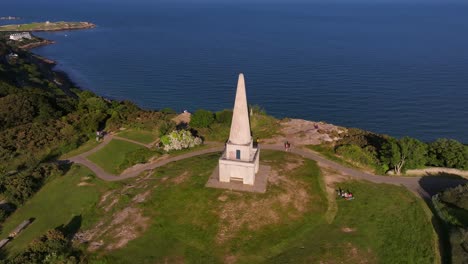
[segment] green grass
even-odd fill
[[[156,154],[144,147],[133,143],[121,140],[114,139],[101,149],[87,157],[91,161],[102,168],[106,171],[113,174],[120,174],[124,170],[129,167],[130,167],[136,163],[130,161],[130,157],[132,153],[139,152],[143,153],[143,155],[148,157]]]
[[[170,262],[182,257],[190,262],[211,263],[222,262],[223,256],[228,253],[239,255],[244,259],[262,259],[284,247],[290,237],[294,237],[304,229],[304,219],[311,219],[306,226],[316,226],[324,218],[320,216],[326,209],[326,199],[320,187],[320,175],[314,162],[308,161],[305,166],[291,173],[291,177],[295,177],[309,186],[308,190],[315,201],[307,218],[300,218],[283,225],[279,223],[264,227],[253,233],[245,226],[236,231],[234,238],[222,245],[217,245],[216,237],[220,223],[218,213],[225,203],[217,199],[221,195],[229,195],[229,200],[249,203],[258,200],[266,200],[271,197],[275,197],[282,192],[281,188],[277,188],[265,194],[240,193],[236,195],[228,191],[203,187],[218,161],[219,154],[210,154],[174,163],[159,169],[154,173],[157,178],[166,177],[170,179],[189,171],[191,176],[188,180],[179,184],[168,183],[155,189],[151,197],[143,206],[145,215],[153,219],[150,227],[143,236],[130,242],[126,248],[112,252],[105,257],[109,263],[153,263],[166,258]],[[283,159],[288,153],[264,151],[262,160],[270,160],[275,167],[278,159]],[[282,209],[277,204],[273,204],[273,210],[278,213],[285,223],[291,218],[287,214],[295,211]]]
[[[342,158],[337,156],[333,150],[331,146],[325,145],[308,145],[307,147],[312,150],[317,152],[328,159],[336,162],[346,166],[356,168],[356,166],[350,162],[347,161]]]
[[[85,228],[96,220],[95,210],[100,197],[101,192],[117,184],[110,185],[95,178],[91,171],[84,167],[74,165],[65,175],[52,179],[37,193],[25,204],[6,220],[2,227],[0,236],[3,240],[15,227],[23,221],[30,218],[36,219],[10,243],[6,248],[8,252],[13,253],[17,252],[23,249],[34,239],[42,235],[48,230],[67,224],[71,221],[73,217],[80,216],[82,217],[81,227]],[[86,182],[90,185],[84,186],[77,186],[81,182]],[[90,177],[85,181],[83,177]]]
[[[290,153],[267,151],[262,151],[262,162],[288,174],[288,178],[298,182],[307,192],[310,201],[300,215],[293,205],[293,200],[287,208],[276,202],[268,203],[284,195],[288,184],[270,185],[266,194],[241,193],[203,187],[218,161],[219,155],[211,154],[172,163],[155,171],[155,179],[169,178],[167,180],[155,181],[158,187],[154,189],[150,198],[141,205],[145,215],[151,219],[150,227],[143,235],[132,241],[125,247],[119,250],[98,252],[93,258],[109,263],[152,263],[165,262],[210,263],[222,263],[226,261],[226,257],[231,256],[239,263],[317,263],[321,261],[325,263],[432,263],[436,260],[435,246],[435,234],[422,201],[404,188],[390,185],[354,181],[343,183],[341,187],[352,191],[356,197],[354,201],[337,200],[338,212],[331,224],[327,224],[325,217],[327,205],[323,182],[318,168],[315,162],[306,160],[300,168],[288,169],[286,164],[300,158]],[[255,221],[263,221],[270,218],[271,214],[278,216],[279,221],[253,229],[246,222],[233,232],[233,237],[221,244],[217,239],[218,231],[227,223],[219,216],[227,204],[245,204],[245,207],[233,208],[239,220],[253,211]],[[171,180],[187,171],[191,173],[189,178],[179,184],[171,183]],[[342,232],[344,227],[351,228],[352,232]],[[227,196],[227,202],[218,200],[222,196]],[[259,207],[254,203],[261,203]]]
[[[252,135],[254,139],[266,139],[274,137],[276,135],[280,134],[280,130],[281,126],[279,120],[273,117],[266,114],[260,113],[254,113],[250,118],[251,127],[252,131]],[[214,122],[216,123],[211,124],[209,128],[199,128],[197,129],[200,135],[202,135],[206,141],[210,141],[225,142],[229,138],[230,128],[230,124],[222,123],[218,123]]]
[[[292,169],[287,165],[300,161],[300,157],[290,153],[271,151],[262,151],[262,163],[269,165],[281,175],[286,175],[289,181],[274,185],[270,184],[266,194],[242,193],[203,187],[218,161],[219,154],[210,154],[171,163],[155,170],[153,177],[147,181],[150,185],[141,191],[152,190],[146,201],[138,205],[150,220],[148,229],[139,237],[131,241],[123,248],[112,251],[104,250],[91,254],[90,259],[99,263],[157,263],[161,262],[212,263],[224,263],[229,256],[239,263],[433,263],[437,261],[435,249],[436,239],[429,215],[423,202],[403,187],[365,182],[351,181],[340,183],[340,187],[352,191],[357,199],[349,202],[340,198],[330,201],[337,204],[337,214],[330,224],[325,219],[328,204],[320,171],[314,161],[304,160],[301,166]],[[110,189],[122,188],[126,184],[137,183],[132,179],[119,183],[106,183],[96,179],[88,169],[74,165],[66,175],[52,179],[23,206],[7,219],[0,234],[3,238],[23,220],[32,217],[37,219],[13,241],[6,248],[11,253],[17,252],[49,229],[68,224],[76,216],[82,216],[81,226],[84,231],[103,218],[112,218],[112,214],[128,205],[138,192],[136,188],[124,191],[117,207],[106,213],[97,204],[102,193]],[[235,219],[252,219],[232,230],[232,237],[223,242],[218,242],[218,233],[221,227],[231,227],[234,223],[220,217],[222,213],[232,211]],[[290,197],[285,206],[280,198],[291,194],[288,190],[290,182],[299,184],[292,188],[292,194],[305,190],[309,200],[300,212],[294,205],[298,201]],[[250,226],[257,222],[268,221],[273,217],[277,217],[277,221],[255,228]],[[188,177],[178,182],[173,181],[188,172]],[[88,186],[77,186],[82,181],[88,182]],[[351,232],[343,232],[343,228],[349,228]],[[223,202],[219,197],[228,197]]]
[[[331,225],[326,225],[306,237],[289,250],[278,256],[271,259],[270,262],[281,263],[287,261],[291,263],[316,263],[320,261],[327,263],[361,263],[360,261],[365,259],[367,263],[434,263],[437,255],[435,248],[436,235],[422,200],[418,198],[402,187],[364,182],[351,181],[341,184],[342,188],[351,190],[357,199],[349,201],[339,198],[337,201],[339,210]],[[354,230],[348,233],[341,230],[346,227]]]
[[[126,130],[117,134],[120,137],[126,138],[132,140],[145,144],[149,144],[153,142],[157,139],[157,137],[154,132],[143,130],[137,130],[129,129],[131,130]]]

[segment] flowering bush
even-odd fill
[[[179,150],[193,147],[201,144],[202,142],[201,138],[193,136],[190,131],[184,130],[175,130],[173,131],[167,135],[161,137],[161,141],[163,145],[164,150],[166,151],[175,150]]]

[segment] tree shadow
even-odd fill
[[[191,127],[190,132],[192,135],[192,136],[201,138],[203,143],[204,141],[205,143],[205,137],[201,136],[198,131],[192,128]]]
[[[447,173],[440,172],[442,173],[428,173],[419,179],[419,184],[431,197],[436,194],[449,188],[455,187],[461,184],[467,184],[468,180],[458,175]],[[452,249],[449,232],[450,232],[450,227],[441,219],[438,216],[437,210],[435,209],[431,199],[424,199],[426,203],[432,212],[432,217],[431,221],[438,235],[438,241],[440,250],[441,258],[441,263],[451,263],[452,255],[451,253]]]
[[[444,173],[428,173],[419,180],[419,185],[431,196],[432,196],[445,189],[455,187],[459,185],[468,183],[468,179],[466,179],[458,175],[448,173]]]
[[[176,125],[176,130],[185,130],[189,128],[189,124],[185,122],[180,122],[180,123]]]
[[[70,241],[74,236],[77,232],[78,232],[81,227],[82,221],[82,217],[81,215],[77,215],[73,217],[68,224],[64,225],[61,225],[55,228],[60,231],[65,235],[63,236],[67,237]]]
[[[452,246],[450,240],[450,227],[438,216],[437,211],[434,206],[431,200],[425,200],[425,201],[432,213],[431,222],[438,236],[438,241],[440,252],[441,263],[445,263],[448,264],[452,263],[451,258],[452,260]]]
[[[16,206],[16,205],[10,202],[6,202],[8,201],[1,203],[0,201],[0,210],[2,210],[6,212],[7,213],[11,213],[15,211],[17,207]]]
[[[65,175],[71,168],[73,164],[74,163],[67,160],[57,160],[56,163],[57,163],[59,168],[62,172],[63,175]]]

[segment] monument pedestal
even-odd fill
[[[218,165],[214,170],[205,186],[206,187],[231,190],[236,191],[252,192],[259,193],[265,193],[267,189],[268,176],[271,170],[270,166],[260,165],[254,181],[253,185],[244,184],[240,181],[221,182],[219,175],[220,169]]]

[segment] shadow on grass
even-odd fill
[[[81,215],[77,215],[72,218],[69,223],[65,225],[61,225],[56,228],[58,230],[62,232],[67,239],[71,240],[81,227],[82,221],[82,217]]]

